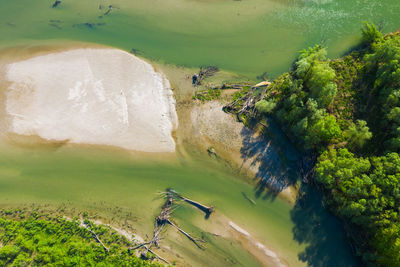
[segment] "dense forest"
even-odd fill
[[[121,236],[109,228],[101,225],[96,225],[85,217],[83,222],[77,218],[70,220],[59,216],[53,217],[43,212],[36,210],[28,211],[19,209],[17,210],[2,210],[0,213],[0,266],[162,266],[155,263],[151,263],[138,258],[134,253],[127,250],[131,244],[125,237]],[[102,243],[101,245],[97,239]]]
[[[246,114],[259,121],[268,116],[274,118],[281,126],[289,137],[306,155],[310,155],[312,179],[308,182],[314,183],[324,194],[324,201],[333,213],[343,220],[356,253],[367,264],[387,266],[397,266],[400,261],[400,180],[400,131],[400,32],[383,35],[374,25],[365,23],[362,33],[362,42],[342,58],[331,60],[327,59],[327,52],[322,44],[300,52],[298,58],[289,72],[275,79],[255,105],[256,112]]]

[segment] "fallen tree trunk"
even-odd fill
[[[214,207],[212,206],[209,207],[202,204],[193,200],[187,198],[178,193],[174,190],[172,189],[167,189],[167,196],[171,198],[177,198],[182,200],[194,206],[202,211],[208,216],[214,211]]]
[[[95,233],[91,230],[89,228],[89,230],[92,234],[98,243],[103,247],[106,252],[109,252],[109,248],[105,246],[101,240],[99,238],[96,233]]]
[[[250,97],[249,96],[240,110],[239,110],[238,114],[242,114],[244,112],[253,108],[254,108],[255,104],[254,98]]]
[[[223,105],[223,109],[225,112],[229,112],[233,110],[234,110],[234,108],[237,103],[238,102],[249,98],[250,96],[250,94],[248,93],[246,94],[242,97],[236,100],[231,103],[224,106]]]
[[[174,227],[180,232],[183,234],[190,240],[198,247],[201,249],[203,249],[203,248],[199,243],[198,245],[198,241],[202,242],[206,242],[204,240],[198,239],[197,240],[194,238],[189,234],[184,231],[169,220],[167,222]]]
[[[135,250],[147,245],[148,245],[152,242],[150,240],[149,242],[145,242],[138,245],[134,247],[129,248],[128,250]]]
[[[104,245],[104,244],[97,235],[91,228],[90,230],[90,225],[88,225],[84,223],[82,224],[84,228],[85,228],[91,233],[94,238],[104,249],[107,253],[109,252],[109,248]]]
[[[142,258],[147,258],[147,253],[149,252],[155,255],[159,259],[169,264],[170,264],[167,260],[161,257],[152,250],[152,246],[159,247],[160,236],[161,232],[165,225],[169,224],[175,228],[184,235],[190,240],[198,247],[203,250],[203,247],[198,242],[205,242],[205,241],[193,237],[173,223],[170,219],[170,216],[173,210],[174,199],[178,198],[187,202],[194,205],[208,214],[210,214],[213,210],[213,206],[209,207],[205,206],[200,203],[193,201],[182,196],[177,193],[171,189],[167,189],[166,195],[167,199],[163,206],[159,215],[155,219],[155,224],[153,232],[153,236],[151,240],[137,245],[133,247],[128,248],[128,251],[144,248],[144,250],[141,254]]]
[[[156,258],[157,258],[161,260],[169,265],[170,265],[172,264],[168,262],[168,261],[157,254],[152,250],[150,248],[147,250],[156,256]]]

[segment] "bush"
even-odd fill
[[[272,101],[263,100],[259,100],[255,105],[257,111],[263,114],[269,114],[275,109],[276,105],[276,103]]]

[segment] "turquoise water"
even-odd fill
[[[324,40],[329,49],[330,56],[339,56],[358,41],[363,20],[371,21],[382,27],[383,31],[392,31],[400,28],[400,6],[397,0],[368,0],[358,1],[336,0],[289,0],[285,1],[257,0],[236,1],[226,0],[204,1],[194,0],[133,0],[129,1],[115,0],[106,1],[96,0],[75,0],[63,1],[58,8],[51,8],[53,1],[2,0],[0,12],[0,45],[13,45],[19,43],[29,43],[35,40],[64,39],[99,43],[119,47],[151,59],[179,65],[196,66],[213,64],[227,70],[253,77],[265,72],[275,76],[288,69],[299,50]],[[109,5],[114,7],[108,15],[104,15]]]

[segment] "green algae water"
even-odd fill
[[[168,63],[194,67],[213,64],[227,70],[246,75],[253,78],[266,71],[270,76],[275,76],[288,69],[298,51],[316,43],[323,42],[327,45],[331,56],[339,56],[358,41],[363,20],[371,21],[379,25],[385,32],[400,29],[400,6],[397,0],[368,0],[358,1],[336,0],[252,0],[241,1],[221,0],[108,0],[73,0],[63,1],[55,8],[51,8],[54,1],[50,0],[35,1],[25,0],[2,0],[0,4],[0,45],[10,45],[38,40],[61,39],[75,40],[99,43],[122,48],[153,60],[158,60]]]

